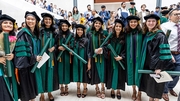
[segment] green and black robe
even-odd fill
[[[116,61],[114,57],[115,57],[111,51],[110,54],[110,65],[109,65],[107,70],[108,70],[107,72],[108,76],[107,80],[107,84],[106,84],[108,89],[112,88],[112,89],[116,90],[117,89],[125,90],[126,73],[126,71],[122,69],[122,68],[118,62]],[[113,38],[111,38],[110,41],[111,46],[112,46],[117,54],[123,58],[123,60],[120,60],[123,65],[125,65],[125,43],[120,41],[122,40],[116,37]]]
[[[15,55],[14,60],[15,66],[18,70],[18,74],[20,85],[19,84],[20,92],[20,99],[23,101],[27,101],[36,97],[38,93],[37,86],[38,85],[38,89],[42,89],[43,88],[39,88],[39,85],[42,85],[40,81],[39,83],[39,80],[37,84],[36,79],[41,79],[40,77],[36,78],[37,77],[36,74],[40,72],[38,71],[41,69],[36,69],[35,73],[31,73],[31,69],[32,69],[36,62],[36,57],[39,53],[40,49],[40,41],[28,28],[24,28],[18,33],[17,38],[17,40],[15,48]],[[40,86],[41,87],[43,86]]]
[[[59,84],[69,84],[72,79],[71,77],[72,75],[71,76],[72,61],[72,57],[69,52],[70,51],[64,50],[62,55],[61,56],[59,60],[57,60],[58,70],[58,74]],[[65,32],[61,32],[57,35],[55,40],[56,40],[55,44],[56,43],[57,54],[56,52],[57,56],[58,56],[58,55],[61,51],[58,50],[58,47],[65,43],[70,34],[71,34],[74,34],[69,31]],[[70,48],[72,48],[72,45],[74,38],[73,36],[75,35],[72,35],[71,39],[70,40],[67,45]]]
[[[170,50],[170,47],[166,38],[165,34],[160,30],[159,30],[154,33],[150,32],[147,33],[143,41],[142,49],[142,53],[141,65],[140,69],[156,71],[154,70],[158,69],[165,70],[172,67],[170,66],[173,66],[173,64],[171,61],[172,58]],[[164,89],[164,83],[158,83],[148,74],[140,74],[140,86],[139,90],[142,91],[144,91],[149,96],[153,98],[157,98],[161,99]],[[172,65],[170,65],[171,63]]]
[[[42,88],[43,86],[43,89],[39,89],[38,93],[49,92],[51,92],[58,89],[59,87],[58,79],[57,68],[57,64],[56,60],[55,49],[51,54],[48,50],[48,49],[53,47],[54,45],[55,47],[55,32],[51,31],[50,29],[42,28],[41,28],[40,32],[41,48],[41,50],[44,46],[44,43],[45,45],[47,39],[50,38],[51,38],[51,41],[50,42],[52,46],[51,47],[49,43],[49,47],[48,45],[47,50],[45,51],[50,57],[50,58],[40,69],[40,73],[37,74],[37,75],[37,76],[41,76],[42,82],[42,87],[39,88]],[[38,75],[38,74],[40,74],[42,75]]]
[[[141,49],[142,45],[142,39],[143,37],[142,32],[138,32],[137,30],[135,30],[131,31],[132,32],[126,34],[126,55],[127,59],[126,57],[127,61],[126,59],[127,63],[127,84],[130,85],[135,85],[139,86],[139,82],[140,82],[138,79],[139,75],[138,74],[138,70],[140,67],[141,51],[142,47]]]
[[[78,57],[73,56],[73,82],[89,83],[90,81],[87,70],[87,64],[85,64],[77,58]],[[77,54],[88,62],[88,39],[84,37],[85,38],[81,37],[77,37],[74,41],[73,48],[74,52],[78,53]]]
[[[91,58],[91,84],[94,84],[105,83],[106,79],[105,81],[106,77],[105,75],[106,73],[106,69],[107,63],[106,59],[108,55],[108,51],[106,46],[105,45],[101,48],[103,48],[103,54],[97,55],[94,59],[93,56],[95,54],[94,50],[95,52],[95,49],[98,49],[102,43],[103,43],[105,39],[108,34],[108,32],[106,31],[102,31],[98,32],[94,31],[91,30],[91,32],[90,30],[88,34],[87,32],[87,37],[89,40],[89,49],[88,47],[89,52],[88,57]]]
[[[3,94],[4,92],[4,95],[0,95],[0,101],[2,100],[3,101],[7,101],[5,100],[10,101],[14,101],[12,100],[17,101],[18,101],[18,86],[15,75],[15,68],[13,63],[13,59],[10,63],[11,63],[11,67],[13,67],[11,69],[12,77],[8,77],[4,75],[7,75],[7,67],[6,70],[3,64],[0,64],[0,77],[1,81],[0,79],[0,84],[2,84],[0,92],[1,93]],[[4,52],[4,43],[3,45],[4,41],[4,37],[3,39],[0,39],[0,51]],[[12,50],[14,49],[11,49],[11,48],[15,47],[12,45],[12,47],[9,46],[11,51]],[[4,33],[0,33],[2,36],[3,34]],[[0,58],[1,56],[3,54],[0,54]],[[6,91],[7,89],[8,93]],[[11,43],[10,44],[11,46]],[[4,86],[5,85],[7,86]],[[7,96],[4,96],[5,95]],[[7,98],[8,97],[10,98]]]

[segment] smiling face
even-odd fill
[[[130,28],[135,29],[137,27],[138,23],[138,21],[134,19],[135,20],[130,20],[129,23]]]
[[[13,30],[13,22],[9,20],[4,20],[1,25],[2,29],[2,31],[6,32],[10,33],[9,32]]]
[[[77,30],[77,34],[80,38],[83,34],[83,28],[79,28],[75,29]]]
[[[122,25],[120,23],[116,23],[115,26],[115,31],[117,35],[118,33],[118,37],[119,35],[122,30]]]
[[[69,28],[67,24],[63,23],[61,27],[62,28],[62,32],[63,30],[64,32],[68,30],[68,28]]]
[[[52,19],[49,17],[45,17],[44,19],[44,23],[46,27],[46,28],[50,28],[50,27],[52,24]]]
[[[31,29],[34,29],[36,24],[36,20],[34,16],[27,16],[25,20],[26,21],[26,25]]]
[[[146,24],[147,27],[150,32],[156,25],[157,24],[157,20],[153,18],[149,18],[151,19],[147,19]]]
[[[98,30],[102,27],[102,23],[100,21],[96,21],[94,24],[94,26],[97,32],[98,31],[100,31]]]

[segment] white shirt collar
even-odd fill
[[[169,21],[172,26],[175,26],[177,24],[171,21]]]

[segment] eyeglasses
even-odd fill
[[[175,13],[177,14],[172,14],[175,16],[180,16],[180,13]]]

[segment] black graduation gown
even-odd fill
[[[59,88],[58,77],[58,72],[56,59],[55,50],[52,53],[52,58],[47,61],[40,69],[41,73],[40,73],[41,75],[39,76],[43,76],[40,78],[42,78],[42,82],[43,90],[45,92],[50,92],[58,89]],[[54,44],[56,32],[51,30],[52,29],[47,29],[42,27],[40,30],[41,47],[41,50],[44,46],[43,45],[45,44],[47,39],[50,38],[50,34],[52,34],[52,40],[51,40],[53,44],[52,43],[53,47],[55,44]],[[50,52],[47,50],[52,47],[49,46],[46,51],[46,53],[50,55]],[[48,64],[51,62],[51,65]],[[43,93],[43,92],[39,92],[39,93]],[[53,65],[52,63],[53,60]]]
[[[105,83],[106,79],[106,72],[107,62],[108,52],[107,47],[103,46],[102,49],[103,47],[103,54],[95,56],[98,58],[93,58],[94,53],[95,49],[99,48],[102,43],[107,35],[107,31],[96,32],[94,31],[89,31],[89,33],[87,33],[87,37],[89,40],[89,45],[88,52],[89,50],[88,58],[91,58],[91,79],[90,83],[93,85],[94,84]],[[96,62],[97,63],[101,64],[102,67],[96,66]],[[94,38],[96,39],[94,42],[93,35],[94,34],[95,34]],[[99,43],[97,43],[94,45],[92,45],[96,42],[95,41]],[[95,48],[93,47],[96,46]]]
[[[58,61],[57,59],[58,73],[58,78],[59,84],[69,84],[72,80],[72,63],[73,65],[72,61],[72,57],[73,59],[72,55],[70,55],[69,51],[65,50],[61,56],[61,57]],[[58,47],[62,45],[62,42],[64,45],[66,41],[70,34],[72,34],[74,34],[69,31],[65,32],[60,31],[56,36],[55,39],[56,55],[57,57],[61,51],[58,50]],[[67,45],[70,48],[72,48],[72,45],[74,38],[73,36],[75,35],[72,35],[72,36]],[[63,37],[64,36],[66,37]]]
[[[77,59],[74,55],[73,58],[73,82],[89,83],[90,83],[90,79],[88,75],[87,66],[88,63],[86,64],[82,63],[82,61],[78,60],[78,57]],[[75,52],[80,56],[86,60],[88,62],[88,50],[87,52],[88,48],[88,39],[84,37],[85,38],[81,37],[82,38],[77,37],[79,38],[75,38],[73,46],[74,53]]]
[[[31,73],[31,70],[36,62],[36,54],[34,54],[34,49],[39,47],[34,47],[35,44],[34,43],[32,40],[32,34],[30,34],[30,32],[27,28],[23,28],[18,34],[17,36],[17,40],[15,48],[14,63],[16,68],[18,68],[18,72],[20,84],[19,86],[20,88],[20,99],[23,101],[30,101],[28,100],[33,99],[38,95],[37,88],[35,73]]]
[[[110,54],[111,56],[109,58],[110,58],[109,60],[109,64],[107,70],[107,81],[106,85],[107,89],[110,89],[111,88],[115,90],[118,89],[125,90],[126,72],[126,70],[123,70],[121,66],[120,65],[116,60],[114,62],[116,62],[118,63],[114,63],[114,65],[113,65],[113,61],[114,57],[115,56],[112,56],[113,55],[110,51],[111,54]],[[123,67],[127,67],[125,65],[125,45],[124,43],[120,43],[120,40],[117,38],[111,38],[110,43],[116,52],[117,54],[123,58],[123,60],[121,60],[121,63],[125,66]],[[114,66],[115,66],[116,67],[112,67]],[[120,48],[117,48],[118,47]]]
[[[165,34],[162,33],[164,32],[162,32],[152,33],[155,34],[156,34],[153,39],[147,42],[146,53],[141,56],[147,55],[146,56],[144,64],[144,70],[150,70],[155,71],[157,69],[166,70],[166,67],[167,63],[171,60],[171,56],[170,53],[163,53],[161,53],[162,50],[166,50],[166,52],[167,52],[167,49],[170,52],[169,47],[166,46],[168,46],[168,42],[166,38]],[[156,83],[156,81],[148,74],[142,74],[140,82],[140,86],[139,90],[144,92],[148,94],[147,95],[153,98],[157,98],[161,99],[164,89],[164,83]],[[163,56],[167,56],[170,58],[160,58]],[[144,60],[142,56],[142,60],[141,63],[143,63],[142,61]],[[146,39],[146,36],[144,40],[143,43]],[[142,48],[144,48],[143,46]],[[164,47],[161,47],[162,46]]]

